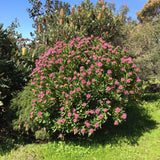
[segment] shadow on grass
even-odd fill
[[[126,112],[128,116],[126,122],[124,122],[118,126],[113,126],[113,122],[108,122],[101,127],[104,129],[99,129],[95,134],[88,138],[87,137],[79,138],[70,135],[68,138],[69,140],[66,142],[69,143],[71,142],[77,144],[75,145],[92,146],[109,144],[113,145],[114,144],[121,145],[121,142],[125,142],[132,145],[138,144],[138,140],[145,132],[149,132],[157,126],[157,122],[153,120],[152,119],[145,108],[139,105],[135,104],[130,104],[127,108]]]
[[[145,93],[143,97],[142,96],[142,100],[144,100],[148,102],[153,102],[159,100],[160,100],[160,92],[156,92],[158,93]]]
[[[112,121],[109,121],[101,127],[104,129],[100,129],[95,132],[92,136],[88,138],[87,136],[81,137],[76,136],[71,134],[66,136],[65,139],[65,143],[68,144],[73,144],[82,146],[86,147],[90,147],[100,145],[110,144],[111,145],[120,145],[124,143],[124,142],[129,144],[132,145],[138,144],[139,139],[145,132],[149,132],[157,127],[157,122],[152,119],[146,108],[142,106],[137,104],[131,103],[133,104],[128,105],[126,112],[127,114],[127,120],[118,126],[114,126]],[[22,145],[34,143],[38,142],[34,140],[33,137],[19,137],[19,136],[12,138],[8,136],[4,137],[2,144],[0,141],[0,156],[2,156],[8,153],[13,149],[17,149],[21,145]],[[160,98],[155,98],[155,96],[151,97],[156,99],[152,101],[155,101],[159,99]],[[40,141],[40,143],[47,143],[47,141]],[[54,139],[54,143],[55,141],[59,141]],[[147,101],[145,96],[144,99]]]

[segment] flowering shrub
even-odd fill
[[[101,38],[91,36],[91,37],[81,39],[78,37],[73,39],[69,44],[59,41],[55,44],[53,49],[49,49],[47,53],[42,54],[36,61],[36,67],[31,74],[32,80],[31,84],[33,88],[34,95],[32,112],[30,114],[30,119],[36,119],[39,124],[47,131],[53,132],[57,131],[60,133],[59,137],[62,138],[64,133],[71,133],[83,135],[86,134],[90,135],[104,124],[110,116],[112,118],[116,126],[128,117],[125,111],[127,103],[132,99],[136,98],[139,90],[138,85],[141,80],[136,75],[139,70],[136,66],[135,60],[130,57],[127,57],[127,51],[119,46],[115,48],[108,43],[104,42]]]

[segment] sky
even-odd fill
[[[32,27],[33,21],[33,20],[29,18],[29,13],[27,12],[27,8],[31,8],[31,6],[28,1],[29,0],[0,0],[0,23],[3,23],[4,25],[3,29],[7,28],[15,19],[16,17],[20,25],[21,26],[17,28],[18,33],[22,33],[22,37],[25,38],[31,38],[30,36],[30,32],[34,32],[34,28]],[[131,18],[136,19],[136,11],[140,11],[143,7],[147,0],[104,0],[104,2],[115,2],[116,6],[116,9],[120,9],[118,8],[124,3],[128,5],[129,9],[129,11],[128,16],[133,17]],[[77,5],[81,4],[82,0],[62,0],[64,2],[68,2],[72,8],[75,4]],[[91,2],[95,5],[98,0],[90,0],[90,2]],[[40,0],[43,2],[46,0]]]

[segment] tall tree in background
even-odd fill
[[[69,4],[51,0],[46,0],[46,4],[43,5],[40,0],[28,0],[32,4],[32,8],[28,10],[30,16],[34,21],[34,26],[37,30],[36,31],[36,42],[43,43],[45,47],[49,46],[52,47],[54,43],[58,41],[62,41],[66,42],[70,41],[74,37],[86,37],[92,35],[102,37],[106,41],[111,42],[116,45],[120,45],[121,30],[121,28],[125,23],[127,19],[126,14],[128,11],[127,5],[122,6],[120,10],[116,14],[115,3],[108,3],[101,0],[97,2],[95,6],[89,0],[81,2],[81,4],[71,8],[71,15],[69,9]]]
[[[57,20],[54,17],[54,16],[56,12],[60,12],[60,10],[62,7],[65,15],[69,15],[70,13],[70,8],[69,10],[70,5],[67,3],[57,0],[46,0],[44,5],[41,1],[42,0],[28,0],[32,7],[27,9],[27,10],[29,13],[30,18],[32,18],[34,22],[33,26],[36,30],[36,40],[40,40],[41,42],[48,43],[48,39],[49,39],[48,35],[50,34],[47,29],[49,25],[49,23],[53,23]],[[33,35],[32,32],[31,35]]]
[[[142,11],[138,11],[136,12],[137,16],[137,19],[142,23],[148,22],[154,20],[158,20],[158,19],[160,15],[160,0],[148,0],[147,3],[145,3],[144,7],[140,10]]]

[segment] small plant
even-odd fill
[[[50,49],[36,60],[36,67],[31,74],[32,79],[31,83],[33,94],[34,92],[33,107],[29,117],[37,121],[43,129],[51,133],[59,132],[59,138],[63,138],[63,134],[70,133],[79,134],[81,135],[88,134],[89,136],[99,128],[110,118],[113,119],[115,125],[118,125],[128,117],[125,111],[127,104],[133,100],[137,100],[139,93],[139,82],[141,81],[137,75],[139,68],[136,68],[135,60],[130,57],[127,57],[127,51],[119,46],[115,48],[98,37],[91,36],[91,37],[80,39],[79,37],[75,38],[69,43],[67,44],[63,42],[59,41],[54,45],[54,48]]]

